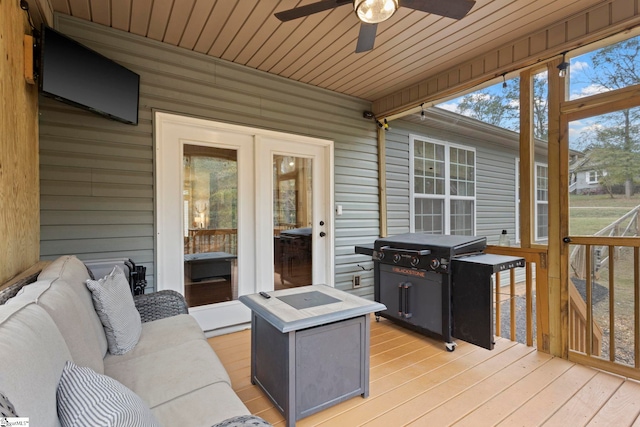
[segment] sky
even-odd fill
[[[567,60],[570,62],[568,77],[569,81],[569,99],[572,100],[604,92],[608,89],[590,82],[588,76],[595,72],[592,60],[593,51]],[[580,144],[580,135],[597,126],[602,126],[598,122],[598,118],[593,118],[574,121],[569,124],[569,137],[570,147],[574,149],[582,150],[586,147]],[[463,97],[458,97],[436,106],[451,111],[458,112],[458,106]],[[500,94],[504,91],[502,82],[498,83],[483,90],[483,92]]]

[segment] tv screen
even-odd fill
[[[42,27],[40,64],[39,87],[44,95],[81,108],[87,109],[128,124],[138,124],[139,75],[47,26]]]

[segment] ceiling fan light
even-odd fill
[[[354,9],[359,19],[363,22],[373,24],[382,22],[390,18],[398,8],[398,0],[354,0]]]

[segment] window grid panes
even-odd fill
[[[432,234],[444,234],[444,200],[440,199],[415,198],[415,230],[421,232]]]
[[[548,167],[545,165],[536,165],[536,240],[544,239],[548,239]]]
[[[470,200],[451,200],[451,225],[450,234],[455,235],[473,235],[473,221],[474,203]]]
[[[475,211],[475,151],[445,144],[426,141],[415,138],[413,142],[414,146],[413,156],[414,212],[414,231],[435,234],[449,234],[474,235]]]
[[[421,194],[444,195],[445,168],[444,153],[444,147],[440,145],[432,144],[428,142],[416,140],[414,147],[414,186],[416,194]]]

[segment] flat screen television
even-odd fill
[[[129,124],[138,124],[139,75],[108,58],[90,49],[47,26],[43,26],[40,41],[40,57],[39,88],[42,94],[72,105],[95,112],[104,116]]]

